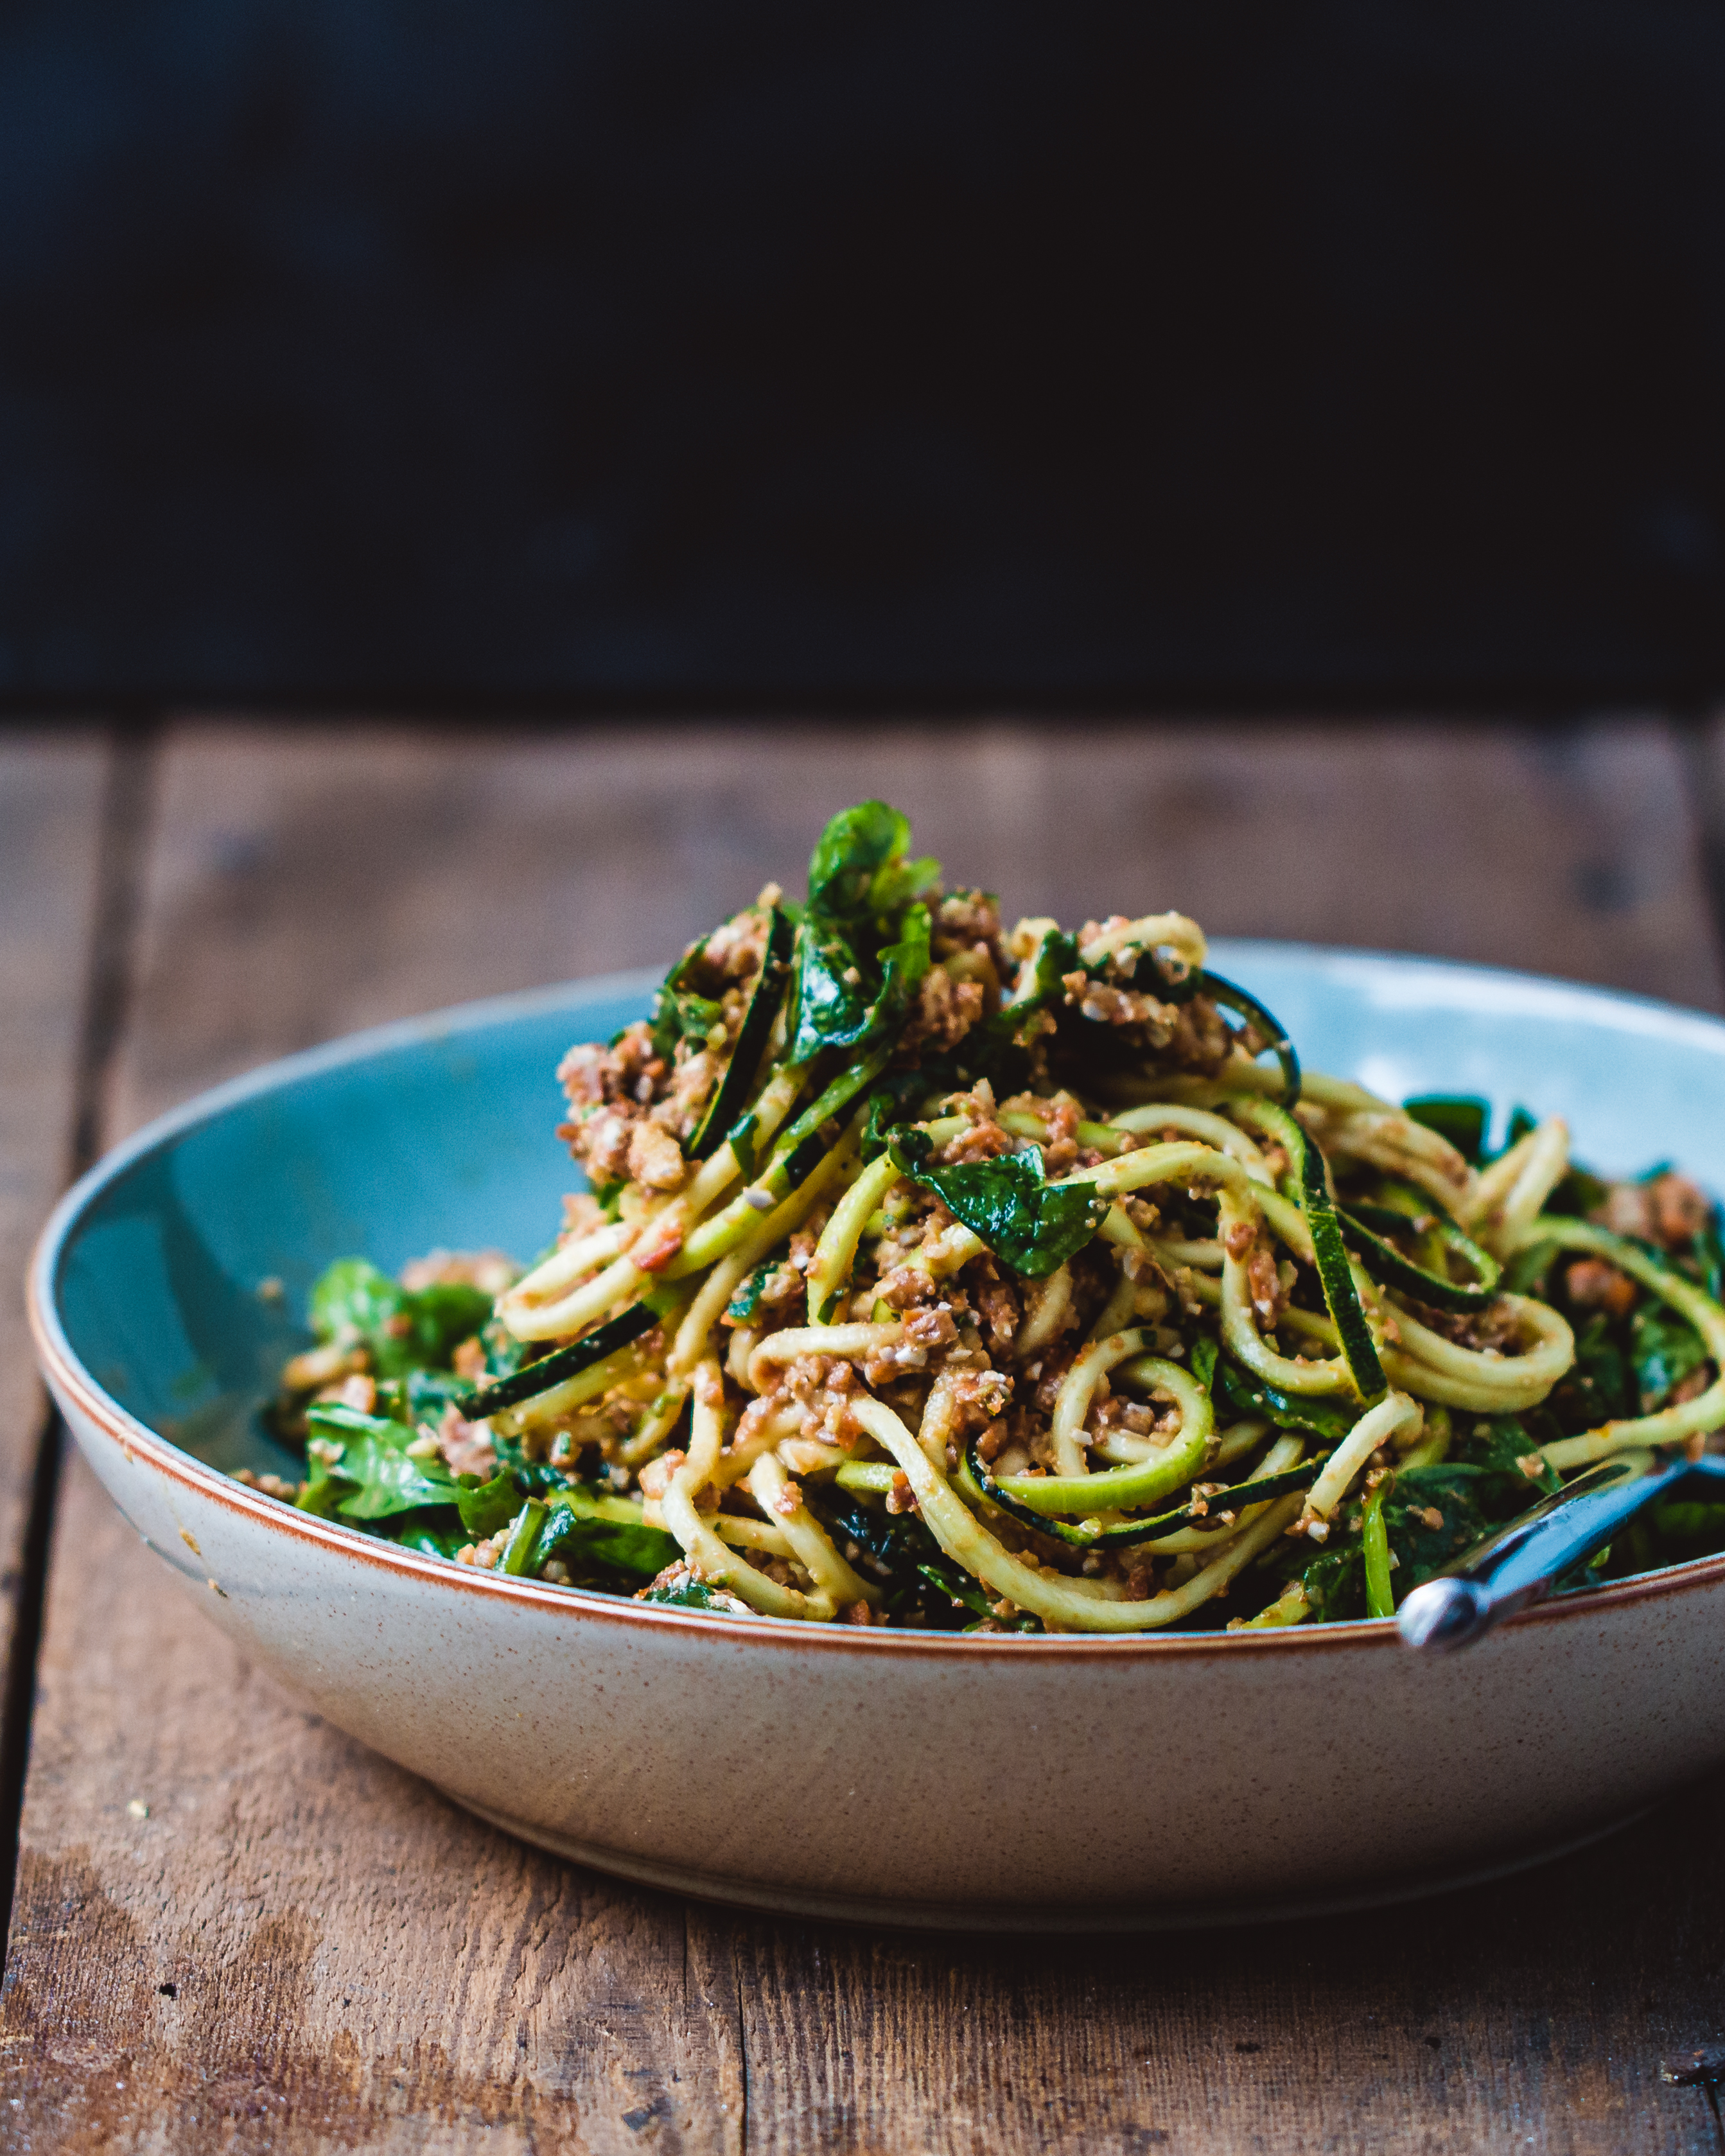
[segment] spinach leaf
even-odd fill
[[[1573,1399],[1589,1426],[1631,1411],[1628,1366],[1605,1313],[1599,1312],[1577,1333],[1574,1365],[1559,1388],[1560,1394]]]
[[[1678,1562],[1716,1553],[1725,1547],[1725,1502],[1674,1500],[1653,1507],[1646,1518],[1659,1546],[1652,1559],[1656,1564]]]
[[[1065,976],[1083,969],[1076,937],[1068,932],[1054,930],[1045,936],[1037,948],[1029,979],[1001,1012],[1001,1020],[1015,1029],[1024,1016],[1065,1001]]]
[[[480,1332],[491,1317],[493,1298],[480,1290],[462,1283],[437,1283],[418,1291],[406,1291],[366,1259],[353,1257],[337,1260],[326,1270],[312,1291],[311,1315],[313,1329],[326,1342],[349,1339],[364,1343],[377,1376],[393,1378],[415,1368],[446,1367],[456,1346]]]
[[[327,1342],[348,1336],[370,1337],[398,1314],[404,1292],[397,1283],[364,1257],[349,1257],[335,1260],[317,1281],[312,1291],[310,1310],[311,1324],[320,1339]]]
[[[1327,1547],[1302,1565],[1294,1562],[1281,1577],[1297,1577],[1304,1589],[1316,1617],[1323,1621],[1335,1621],[1364,1615],[1363,1554],[1360,1537],[1355,1537],[1336,1546]]]
[[[1393,1579],[1398,1599],[1435,1574],[1486,1534],[1497,1522],[1484,1504],[1486,1471],[1447,1461],[1434,1466],[1398,1471],[1383,1507],[1383,1516],[1398,1565]],[[1523,1481],[1521,1510],[1533,1501],[1536,1492]]]
[[[521,1510],[525,1500],[511,1471],[506,1466],[490,1480],[481,1483],[459,1483],[453,1493],[468,1540],[487,1538],[507,1525]]]
[[[1223,1396],[1238,1415],[1266,1417],[1278,1427],[1305,1431],[1332,1444],[1340,1441],[1358,1419],[1359,1409],[1332,1404],[1330,1400],[1286,1393],[1260,1379],[1230,1357],[1223,1355],[1215,1367]]]
[[[884,803],[872,799],[839,813],[826,825],[810,860],[808,910],[836,921],[853,921],[894,911],[939,877],[939,864],[932,860],[906,860],[911,836],[908,818]]]
[[[988,1593],[975,1578],[942,1557],[921,1563],[917,1568],[920,1575],[948,1600],[981,1619],[988,1619],[993,1613]]]
[[[1650,1300],[1635,1310],[1631,1326],[1630,1355],[1641,1412],[1648,1414],[1661,1405],[1673,1389],[1708,1359],[1706,1347],[1692,1325],[1660,1304]]]
[[[931,1164],[932,1142],[923,1131],[911,1129],[895,1135],[891,1155],[902,1173],[937,1192],[957,1219],[976,1234],[993,1255],[1025,1278],[1049,1276],[1090,1240],[1106,1214],[1108,1202],[1086,1183],[1048,1184],[1041,1151],[1034,1147],[993,1159],[947,1166]]]
[[[1208,1391],[1212,1389],[1219,1356],[1219,1342],[1210,1336],[1203,1334],[1194,1342],[1189,1354],[1189,1365],[1194,1379]]]
[[[551,1496],[550,1511],[537,1543],[535,1569],[540,1572],[549,1559],[558,1558],[576,1575],[595,1571],[624,1574],[633,1579],[652,1579],[681,1557],[681,1547],[672,1535],[642,1522],[639,1506],[574,1487]]]
[[[399,1546],[452,1561],[474,1537],[458,1520],[444,1508],[404,1516],[388,1534]]]
[[[757,1317],[766,1286],[783,1262],[786,1247],[782,1243],[740,1282],[726,1308],[724,1321],[736,1327],[751,1324]]]
[[[1427,1096],[1413,1097],[1403,1102],[1404,1111],[1413,1120],[1444,1137],[1471,1164],[1479,1164],[1489,1115],[1489,1102],[1475,1096]]]
[[[646,1604],[691,1609],[730,1614],[748,1614],[738,1599],[691,1575],[665,1586],[653,1586],[640,1593],[635,1599]]]
[[[1500,1522],[1516,1516],[1542,1493],[1550,1494],[1561,1486],[1561,1478],[1548,1466],[1542,1467],[1538,1481],[1531,1481],[1522,1471],[1518,1461],[1532,1456],[1544,1440],[1529,1431],[1522,1418],[1507,1414],[1487,1418],[1469,1418],[1458,1413],[1454,1424],[1458,1434],[1453,1443],[1450,1460],[1442,1464],[1479,1468],[1491,1479],[1480,1486],[1479,1502],[1490,1517]]]
[[[1725,1294],[1725,1248],[1716,1221],[1696,1235],[1692,1242],[1692,1255],[1705,1291],[1717,1301]]]
[[[311,1454],[313,1489],[336,1481],[355,1486],[335,1502],[334,1511],[347,1520],[377,1520],[428,1505],[448,1505],[455,1497],[456,1481],[442,1460],[409,1458],[405,1449],[417,1435],[408,1425],[331,1403],[315,1404],[307,1415],[311,1435],[341,1449],[339,1460],[327,1460]]]
[[[908,1013],[911,998],[930,966],[930,921],[927,908],[918,904],[906,908],[899,924],[899,938],[870,954],[864,945],[824,917],[809,916],[798,932],[793,978],[793,1018],[787,1057],[792,1062],[806,1061],[824,1049],[864,1049],[899,1029]]]

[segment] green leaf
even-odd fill
[[[312,1289],[310,1313],[311,1325],[320,1339],[328,1343],[351,1335],[368,1337],[399,1313],[406,1291],[369,1260],[357,1256],[336,1260],[326,1270]]]
[[[1209,1335],[1202,1335],[1193,1343],[1189,1359],[1194,1378],[1208,1391],[1211,1389],[1219,1357],[1219,1348],[1217,1340]]]
[[[899,924],[898,941],[882,946],[873,956],[844,931],[824,919],[808,919],[798,932],[794,965],[793,1018],[787,1060],[803,1063],[826,1049],[862,1050],[897,1031],[908,1014],[911,998],[929,968],[930,919],[926,906],[908,906]]]
[[[645,1604],[710,1611],[720,1614],[741,1614],[736,1599],[691,1575],[668,1585],[650,1587],[635,1598]]]
[[[1587,1420],[1590,1425],[1632,1411],[1629,1372],[1625,1356],[1613,1333],[1609,1319],[1603,1312],[1595,1315],[1576,1335],[1575,1362],[1566,1383],[1579,1394]]]
[[[415,1368],[445,1368],[456,1346],[480,1332],[491,1317],[493,1297],[464,1283],[437,1283],[418,1291],[408,1291],[364,1258],[351,1257],[333,1262],[314,1287],[310,1311],[313,1328],[326,1342],[354,1339],[365,1345],[377,1377],[393,1379]]]
[[[560,1559],[577,1578],[596,1573],[623,1575],[632,1584],[654,1578],[681,1556],[681,1548],[672,1535],[642,1522],[639,1507],[576,1489],[552,1496],[550,1514],[540,1534],[534,1565],[539,1573],[552,1558]]]
[[[1662,1404],[1673,1389],[1708,1359],[1706,1347],[1692,1325],[1657,1303],[1648,1301],[1637,1308],[1631,1324],[1630,1354],[1641,1412],[1650,1413]]]
[[[311,1409],[307,1419],[311,1435],[342,1448],[338,1462],[324,1462],[313,1454],[314,1486],[321,1481],[314,1471],[323,1465],[328,1479],[356,1486],[337,1501],[335,1509],[344,1519],[375,1520],[428,1505],[447,1505],[455,1499],[455,1481],[442,1459],[411,1459],[405,1450],[417,1434],[407,1425],[331,1403],[322,1403]]]
[[[444,1508],[405,1517],[390,1532],[390,1537],[401,1547],[452,1561],[473,1538],[454,1515]]]
[[[1030,976],[1024,988],[1003,1010],[1002,1018],[1014,1024],[1029,1013],[1063,1003],[1065,993],[1064,977],[1083,969],[1075,935],[1056,929],[1045,935],[1037,948]]]
[[[1033,1147],[993,1159],[947,1166],[930,1165],[931,1141],[919,1130],[895,1134],[891,1155],[901,1172],[937,1193],[956,1219],[973,1232],[995,1256],[1025,1278],[1046,1278],[1091,1240],[1106,1214],[1108,1203],[1089,1183],[1048,1184],[1040,1149]]]
[[[520,1511],[524,1499],[511,1471],[506,1467],[485,1483],[459,1485],[454,1495],[462,1523],[467,1532],[467,1540],[488,1538],[510,1522]]]
[[[855,921],[885,909],[873,901],[876,878],[909,851],[911,829],[906,816],[879,800],[870,800],[839,813],[825,827],[811,857],[809,881],[809,908],[835,921]]]
[[[993,1614],[989,1596],[978,1580],[948,1559],[937,1558],[920,1563],[916,1568],[921,1576],[951,1602],[966,1609],[978,1618],[987,1619]]]
[[[1446,1461],[1435,1466],[1399,1471],[1382,1508],[1390,1547],[1399,1561],[1394,1583],[1399,1597],[1435,1574],[1491,1530],[1497,1520],[1482,1502],[1486,1494],[1484,1471]],[[1536,1491],[1522,1480],[1520,1511],[1535,1500]]]

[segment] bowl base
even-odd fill
[[[593,1845],[502,1814],[438,1785],[448,1799],[506,1833],[559,1856],[619,1878],[723,1906],[772,1914],[900,1929],[976,1933],[1122,1933],[1207,1929],[1286,1921],[1376,1908],[1493,1881],[1585,1848],[1632,1825],[1655,1807],[1646,1804],[1578,1834],[1532,1845],[1486,1863],[1392,1877],[1363,1889],[1239,1902],[1126,1904],[1086,1909],[989,1904],[922,1903],[803,1891],[765,1881],[718,1876]]]

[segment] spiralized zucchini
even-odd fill
[[[1005,929],[986,894],[944,891],[896,812],[871,802],[834,819],[818,845],[801,906],[772,887],[679,960],[649,1018],[565,1058],[568,1139],[589,1180],[555,1249],[495,1297],[490,1322],[454,1348],[439,1421],[417,1421],[403,1378],[376,1412],[415,1429],[422,1481],[448,1467],[452,1497],[419,1504],[482,1522],[478,1490],[524,1502],[450,1554],[575,1584],[633,1585],[603,1571],[625,1527],[675,1555],[640,1592],[647,1600],[808,1621],[1119,1633],[1188,1623],[1276,1625],[1390,1610],[1476,1532],[1612,1450],[1692,1443],[1725,1424],[1725,1332],[1713,1209],[1680,1178],[1609,1187],[1573,1168],[1561,1120],[1534,1123],[1491,1160],[1450,1142],[1469,1118],[1442,1101],[1414,1114],[1348,1081],[1307,1072],[1262,1004],[1208,973],[1203,932],[1178,913]],[[344,1373],[290,1402],[324,1448],[320,1506],[363,1512],[362,1452],[329,1399],[378,1363],[352,1327]],[[614,1508],[581,1544],[558,1495],[596,1491]]]

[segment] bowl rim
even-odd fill
[[[781,1648],[978,1659],[1108,1656],[1117,1660],[1384,1650],[1400,1641],[1393,1618],[1235,1632],[1026,1635],[937,1633],[691,1611],[458,1566],[285,1505],[197,1459],[125,1409],[95,1379],[71,1347],[57,1307],[60,1264],[74,1234],[100,1194],[149,1155],[253,1097],[399,1049],[593,1002],[651,992],[662,978],[659,969],[636,968],[478,998],[351,1033],[255,1067],[198,1094],[147,1122],[105,1153],[59,1199],[41,1229],[26,1271],[26,1311],[39,1367],[51,1389],[118,1445],[130,1465],[141,1459],[170,1481],[275,1532],[395,1575],[506,1599],[518,1608]],[[1546,976],[1427,957],[1262,938],[1217,939],[1230,957],[1254,953],[1435,973],[1525,1004],[1529,990],[1594,1015],[1613,1010],[1634,1032],[1699,1034],[1725,1058],[1725,1020],[1651,998]],[[1514,1628],[1586,1620],[1609,1609],[1685,1594],[1725,1581],[1725,1553],[1549,1599],[1505,1620]]]

